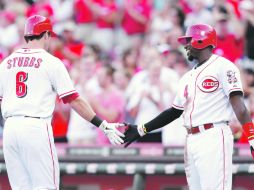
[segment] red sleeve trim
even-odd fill
[[[172,104],[172,108],[173,107],[177,109],[184,110],[184,107],[179,106]]]
[[[61,98],[64,104],[69,103],[78,98],[79,96],[80,95],[76,92],[74,93],[73,93],[69,95],[65,96]]]
[[[73,91],[66,92],[62,94],[59,95],[59,99],[60,97],[61,99],[65,96],[72,95],[70,94],[77,93],[76,90],[71,90]]]

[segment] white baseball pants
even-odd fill
[[[54,143],[53,135],[51,126],[50,121],[43,119],[30,118],[22,116],[9,117],[6,121],[4,127],[3,138],[3,146],[4,156],[6,164],[8,177],[11,185],[12,190],[59,190],[59,167],[57,155]]]
[[[220,123],[218,124],[214,124],[214,128],[209,129],[204,131],[197,134],[191,134],[187,135],[185,150],[185,169],[188,185],[190,190],[232,190],[232,165],[233,143],[233,137],[230,127],[225,123]]]

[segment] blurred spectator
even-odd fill
[[[124,98],[127,90],[127,88],[132,78],[133,77],[131,73],[129,73],[126,69],[122,68],[118,68],[114,73],[114,82],[116,86],[122,94]],[[124,117],[124,121],[128,123],[132,123],[134,122],[134,118],[126,111],[125,106],[123,112]]]
[[[132,77],[131,73],[124,69],[119,69],[114,72],[114,82],[117,88],[124,93],[125,93],[125,89],[126,90],[129,83]]]
[[[75,28],[76,26],[74,22],[72,21],[66,21],[62,27],[62,31],[58,31],[59,35],[59,40],[57,41],[56,39],[56,44],[53,44],[52,50],[54,55],[56,56],[65,62],[66,62],[67,65],[71,65],[77,61],[82,55],[83,49],[85,46],[82,41],[77,40],[74,34]]]
[[[54,14],[54,20],[56,24],[58,24],[67,20],[72,19],[73,15],[73,1],[75,0],[50,0],[50,4],[53,10]]]
[[[178,50],[171,50],[171,51],[164,55],[162,55],[163,61],[163,65],[172,69],[177,72],[177,73],[180,77],[184,75],[190,68],[190,66],[187,62],[183,54]]]
[[[249,0],[242,0],[240,4],[240,10],[242,18],[242,21],[246,24],[244,25],[245,31],[246,49],[246,56],[251,59],[253,60],[254,58],[254,21],[254,5],[253,1]]]
[[[0,22],[0,46],[2,46],[9,49],[13,48],[16,44],[17,45],[20,39],[20,36],[18,32],[18,28],[16,24],[15,23],[16,18],[16,14],[12,12],[8,11],[4,11],[0,12],[0,17],[5,19],[1,19]]]
[[[177,40],[176,36],[180,36],[183,35],[183,31],[181,27],[177,27],[177,25],[175,28],[174,26],[170,32],[168,32],[166,41],[169,46],[170,49],[168,50],[172,49],[172,50],[174,49],[178,49],[179,51],[182,47],[181,48]]]
[[[123,118],[125,102],[123,94],[117,88],[113,82],[114,69],[109,65],[105,65],[98,70],[97,74],[99,86],[100,86],[101,90],[99,93],[93,94],[90,93],[88,99],[93,109],[94,109],[98,116],[110,122],[123,122],[125,118]],[[97,144],[109,144],[108,138],[104,138],[103,132],[100,131],[102,130],[97,130]]]
[[[147,0],[123,0],[124,2],[123,12],[123,16],[121,24],[121,28],[122,29],[118,30],[117,43],[117,51],[123,52],[125,50],[129,48],[133,48],[136,49],[141,45],[147,31],[148,23],[149,23],[152,9],[150,2]]]
[[[54,138],[54,141],[58,143],[68,142],[67,140],[67,136],[68,124],[70,108],[68,105],[64,104],[58,99],[56,100],[56,104],[52,119],[52,126]]]
[[[8,1],[6,0],[6,2],[9,2],[5,4],[4,9],[4,10],[13,12],[14,13],[18,16],[16,17],[23,16],[24,16],[25,13],[28,8],[29,4],[26,1],[22,0],[8,0]],[[1,2],[3,2],[2,0]]]
[[[231,30],[231,29],[234,24],[242,26],[241,25],[236,18],[231,18],[234,17],[233,13],[229,13],[226,7],[224,6],[220,6],[215,8],[214,13],[215,23],[215,27],[217,34],[218,38],[217,39],[217,46],[214,51],[214,53],[224,57],[228,59],[233,62],[235,62],[243,56],[244,50],[244,41],[243,34],[239,34],[239,30]]]
[[[124,52],[122,56],[122,65],[125,70],[132,76],[133,76],[141,70],[141,69],[138,65],[138,52],[132,49],[128,49],[125,51]]]
[[[209,11],[207,6],[208,6],[207,2],[203,0],[188,0],[188,4],[191,9],[191,13],[190,11],[186,16],[185,22],[184,24],[186,28],[194,24],[202,23],[206,24],[213,25],[213,19],[211,11]]]
[[[78,91],[80,96],[85,98],[89,97],[89,94],[94,94],[99,92],[100,91],[100,87],[98,85],[97,79],[95,79],[94,74],[96,73],[97,67],[95,59],[92,55],[93,54],[88,54],[89,49],[87,47],[87,54],[85,54],[81,60],[75,64],[71,71],[71,76],[75,83],[75,87]],[[73,110],[71,110],[70,114],[70,118],[68,126],[68,130],[67,134],[68,142],[71,144],[95,144],[96,142],[97,134],[95,129],[91,123],[90,123],[85,120],[78,114]]]
[[[245,98],[247,98],[253,94],[254,94],[254,61],[248,60],[245,59],[241,64],[242,70],[241,68],[242,77],[242,81],[244,93]]]
[[[171,9],[168,3],[161,10],[153,13],[153,17],[151,19],[150,29],[151,41],[152,44],[161,44],[166,43],[166,36],[165,38],[166,33],[170,31],[174,26],[171,20],[171,15],[170,11]]]
[[[85,43],[90,43],[92,39],[91,38],[91,34],[93,33],[94,29],[94,16],[92,11],[91,8],[93,0],[74,0],[74,19],[77,24],[76,33],[77,38]]]
[[[96,18],[96,27],[93,33],[92,38],[92,42],[96,44],[101,47],[101,49],[105,51],[106,52],[110,52],[115,44],[114,36],[115,34],[115,25],[119,17],[117,7],[115,1],[116,0],[97,0],[97,3],[93,3],[92,10]]]
[[[53,9],[49,1],[50,0],[36,0],[36,2],[33,2],[31,6],[29,7],[28,8],[26,12],[26,16],[29,17],[36,14],[41,15],[46,17],[50,17],[54,15]]]
[[[142,71],[135,75],[131,81],[129,86],[127,90],[127,109],[130,113],[131,116],[135,118],[135,124],[140,123],[144,123],[150,120],[155,115],[157,115],[163,110],[171,105],[174,95],[176,91],[176,85],[179,79],[177,73],[169,68],[163,67],[159,52],[155,48],[149,50],[146,55],[151,63],[148,66],[147,70]],[[161,130],[156,130],[155,132],[150,134],[145,138],[142,139],[142,142],[162,142]]]

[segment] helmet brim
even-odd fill
[[[186,45],[189,44],[192,38],[193,37],[187,36],[182,36],[178,38],[178,42],[182,45]]]

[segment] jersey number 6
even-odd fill
[[[28,78],[28,74],[22,71],[21,71],[17,73],[16,76],[16,94],[18,98],[22,98],[26,96],[27,92],[27,84],[26,86],[25,82]]]

